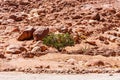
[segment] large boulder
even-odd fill
[[[6,53],[11,54],[19,54],[23,52],[27,52],[26,48],[22,47],[24,46],[16,45],[9,45],[6,49]]]
[[[36,30],[32,27],[29,27],[23,31],[17,39],[19,41],[28,40],[33,38],[33,32]]]
[[[49,30],[49,28],[41,27],[42,28],[38,28],[35,32],[34,30],[33,37],[35,41],[42,40],[47,34],[48,36]]]

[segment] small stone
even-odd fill
[[[19,54],[23,52],[27,52],[27,51],[23,46],[17,45],[9,45],[6,49],[6,53],[11,54]]]
[[[87,41],[85,42],[91,45],[96,46],[97,46],[97,45],[95,41]]]
[[[93,60],[90,60],[85,63],[85,66],[104,66],[106,64],[102,61],[97,59]]]
[[[89,20],[89,22],[87,23],[92,24],[96,24],[98,22],[95,20]]]
[[[26,52],[28,53],[22,53],[22,57],[25,58],[32,58],[36,55],[30,52]]]
[[[41,52],[43,52],[47,50],[48,48],[47,47],[43,45],[44,46],[40,46]]]
[[[15,26],[10,26],[6,27],[5,31],[6,33],[19,32],[20,31],[19,27]]]
[[[120,17],[120,12],[117,12],[116,15],[119,19]]]
[[[42,45],[41,46],[37,46],[32,49],[31,53],[37,53],[46,51],[48,48],[46,46]]]
[[[50,65],[48,65],[46,66],[44,67],[48,69],[50,68]]]
[[[21,5],[25,5],[29,4],[29,1],[27,0],[21,0],[20,3]]]
[[[61,27],[59,30],[60,33],[67,33],[68,32],[68,28],[66,27]]]
[[[4,55],[4,53],[3,55],[1,51],[0,54],[0,58],[6,58]]]
[[[93,13],[92,19],[95,20],[99,21],[100,19],[100,14],[99,13],[95,13],[94,15]]]
[[[69,59],[68,58],[67,63],[68,63],[72,65],[74,65],[78,62],[74,59],[73,58]]]
[[[34,47],[31,51],[31,53],[36,53],[41,51],[40,47],[38,46]]]
[[[113,73],[109,73],[109,76],[113,76]]]
[[[11,14],[9,18],[14,20],[15,21],[22,21],[23,19],[23,17],[22,16],[18,16],[14,14],[12,16]]]
[[[20,31],[19,27],[15,27],[11,32],[19,32]]]
[[[106,41],[107,39],[107,38],[103,36],[99,36],[98,40],[99,39],[101,41]]]
[[[50,47],[48,49],[49,54],[50,53],[57,53],[58,51],[56,48]]]

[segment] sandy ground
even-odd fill
[[[64,74],[68,73],[69,74],[74,73],[78,74],[83,73],[108,73],[115,72],[119,73],[120,71],[120,66],[119,57],[105,57],[98,55],[100,56],[89,56],[85,55],[87,56],[76,54],[77,55],[72,54],[74,55],[55,53],[49,53],[51,54],[47,54],[40,57],[36,57],[32,59],[17,58],[10,60],[6,60],[6,59],[2,61],[1,61],[0,65],[1,64],[0,68],[1,72],[4,71],[18,71],[22,72],[39,73],[60,73]]]
[[[111,76],[108,74],[89,74],[75,75],[63,75],[49,74],[26,74],[22,73],[10,72],[1,72],[0,75],[0,80],[120,80],[120,75],[119,77],[120,74],[113,74],[113,76]]]

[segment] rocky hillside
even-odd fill
[[[0,0],[0,52],[1,58],[5,58],[6,59],[11,60],[14,58],[21,57],[28,58],[32,58],[36,56],[38,57],[51,53],[78,54],[85,55],[89,55],[93,56],[100,55],[107,57],[111,57],[120,56],[120,9],[119,4],[120,2],[116,0],[101,0],[97,1],[78,0]],[[71,47],[69,46],[65,47],[60,53],[57,49],[44,45],[42,39],[47,35],[51,33],[69,33],[73,38],[75,42],[75,45]],[[104,65],[103,63],[101,64],[100,62],[100,65]]]

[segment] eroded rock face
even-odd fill
[[[6,53],[13,54],[19,54],[23,52],[27,52],[26,48],[22,47],[24,46],[16,45],[9,45],[6,49]]]
[[[25,29],[20,35],[17,40],[19,41],[28,40],[33,38],[33,32],[36,30],[32,27],[28,27],[30,28]]]
[[[49,28],[41,28],[43,27],[39,28],[33,33],[33,37],[35,41],[42,40],[47,34],[48,36],[49,30]]]

